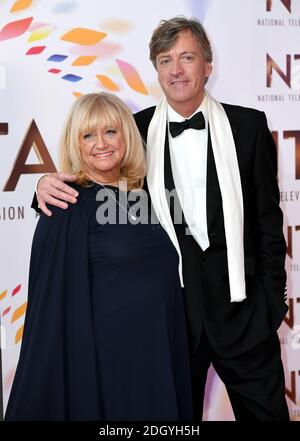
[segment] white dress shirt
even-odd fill
[[[205,121],[205,129],[200,130],[190,129],[184,130],[181,134],[174,138],[169,134],[170,157],[175,186],[182,209],[189,229],[186,233],[192,235],[200,246],[203,251],[209,247],[209,243],[207,227],[206,193],[207,165],[208,122],[206,104],[206,99],[205,97],[200,106],[192,116],[196,113],[202,111]],[[184,118],[168,105],[168,121],[180,122],[184,121]]]

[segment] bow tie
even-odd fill
[[[193,117],[182,122],[169,122],[169,128],[171,135],[173,138],[179,135],[185,130],[190,128],[198,130],[205,129],[205,120],[203,115],[202,112],[197,112]]]

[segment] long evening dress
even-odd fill
[[[118,214],[127,215],[131,204],[121,204],[120,197],[121,191],[109,186],[104,187],[94,183],[87,187],[74,186],[79,193],[77,205],[69,205],[69,210],[62,210],[51,207],[53,215],[50,219],[42,214],[36,229],[33,242],[30,269],[28,305],[20,357],[6,413],[6,420],[95,420],[99,421],[130,420],[192,420],[192,405],[189,362],[184,307],[178,272],[178,255],[166,233],[158,224],[119,222]],[[99,210],[108,199],[118,201],[115,205],[116,223],[99,224]],[[99,190],[107,194],[106,200],[95,200]]]

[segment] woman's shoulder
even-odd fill
[[[68,186],[72,188],[78,192],[77,200],[76,204],[68,203],[68,209],[62,209],[62,208],[50,205],[49,206],[52,212],[52,216],[50,218],[42,213],[40,215],[40,219],[44,220],[41,222],[49,222],[51,220],[58,223],[60,218],[65,220],[69,217],[75,217],[79,215],[84,212],[89,211],[88,207],[92,205],[88,202],[95,199],[95,189],[93,185],[83,186],[77,183],[71,182],[73,183],[67,183]]]
[[[96,183],[89,181],[86,184],[72,183],[67,184],[79,193],[78,200],[86,200],[95,199],[95,195],[99,189],[99,187]]]
[[[104,188],[99,185],[89,180],[86,184],[82,185],[73,182],[70,186],[75,189],[78,193],[77,200],[77,204],[68,204],[73,210],[78,211],[84,211],[88,217],[95,214],[94,213],[97,208],[97,202],[96,204],[98,191]]]

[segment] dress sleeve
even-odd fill
[[[78,203],[65,210],[53,207],[53,216],[49,218],[42,214],[38,222],[32,244],[29,279],[28,306],[25,319],[24,332],[19,361],[6,413],[6,420],[34,420],[99,419],[99,412],[94,410],[100,408],[97,375],[97,364],[94,341],[93,317],[89,283],[88,252],[88,222],[84,202],[78,199]]]

